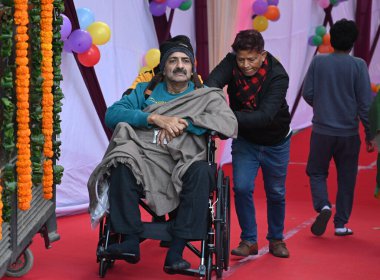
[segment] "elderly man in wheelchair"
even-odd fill
[[[189,269],[191,264],[182,258],[182,254],[188,240],[206,239],[208,224],[209,197],[211,191],[215,186],[215,167],[207,161],[207,143],[205,139],[208,132],[213,131],[222,135],[235,138],[237,134],[237,122],[225,99],[223,91],[215,88],[204,88],[194,70],[194,52],[187,36],[179,35],[161,44],[160,72],[148,83],[138,83],[136,88],[109,107],[106,113],[106,125],[115,130],[103,159],[90,176],[88,186],[90,197],[90,213],[94,219],[101,219],[96,211],[100,203],[99,198],[106,194],[109,203],[108,216],[111,231],[121,236],[120,241],[107,244],[103,255],[113,259],[122,259],[130,263],[137,263],[140,259],[140,244],[141,235],[144,230],[139,207],[141,196],[156,215],[162,216],[176,209],[176,216],[167,228],[171,238],[170,246],[164,262],[164,270],[169,273]]]

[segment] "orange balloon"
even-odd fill
[[[267,10],[265,14],[264,12],[264,16],[269,20],[273,21],[277,21],[280,17],[280,12],[278,7],[274,5],[269,5]]]
[[[371,88],[372,92],[377,92],[377,88],[376,84],[372,83],[371,84]]]
[[[323,44],[325,45],[329,45],[330,43],[330,35],[331,34],[327,33],[323,36]]]
[[[329,47],[325,45],[320,45],[318,48],[318,52],[321,53],[326,54],[324,53],[329,53],[330,51],[329,52]]]
[[[334,52],[334,48],[330,45],[328,45],[329,50],[329,54],[330,53]]]

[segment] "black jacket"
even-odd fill
[[[285,99],[289,82],[289,78],[283,66],[269,52],[267,55],[269,63],[269,67],[265,81],[263,83],[261,90],[256,97],[256,108],[254,111],[242,110],[240,102],[236,98],[237,89],[233,77],[233,68],[237,66],[235,53],[229,53],[216,67],[210,74],[205,82],[206,86],[222,88],[226,85],[228,85],[227,91],[231,108],[237,117],[239,129],[238,134],[254,144],[270,146],[280,144],[286,137],[290,129],[289,125],[291,120],[288,105]]]

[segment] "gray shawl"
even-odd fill
[[[110,174],[110,169],[120,163],[127,165],[132,171],[137,181],[143,188],[147,204],[159,215],[163,215],[175,209],[179,203],[179,195],[182,184],[181,179],[187,169],[193,162],[206,159],[206,143],[204,135],[200,136],[185,132],[171,141],[166,145],[162,146],[153,143],[154,129],[139,128],[133,127],[126,123],[119,123],[116,127],[109,145],[101,162],[89,177],[88,188],[90,200],[89,210],[92,215],[96,208],[101,194],[105,191],[104,186]],[[143,111],[157,114],[191,119],[194,125],[216,131],[228,137],[237,138],[237,119],[227,104],[222,90],[215,88],[202,88],[163,104],[155,104],[148,107]]]

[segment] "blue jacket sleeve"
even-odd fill
[[[186,131],[199,136],[200,135],[206,134],[207,130],[208,129],[200,127],[193,125],[192,121],[190,119],[186,118],[187,123],[188,121],[188,126],[186,130]]]
[[[147,119],[150,114],[142,111],[142,107],[145,101],[144,93],[147,83],[141,83],[136,86],[136,88],[128,95],[123,96],[120,100],[116,102],[107,109],[105,117],[105,123],[109,128],[114,129],[119,122],[125,122],[135,127],[149,127]]]
[[[313,106],[314,88],[314,59],[313,59],[309,67],[306,75],[305,78],[302,90],[302,94],[305,101],[311,106]]]

